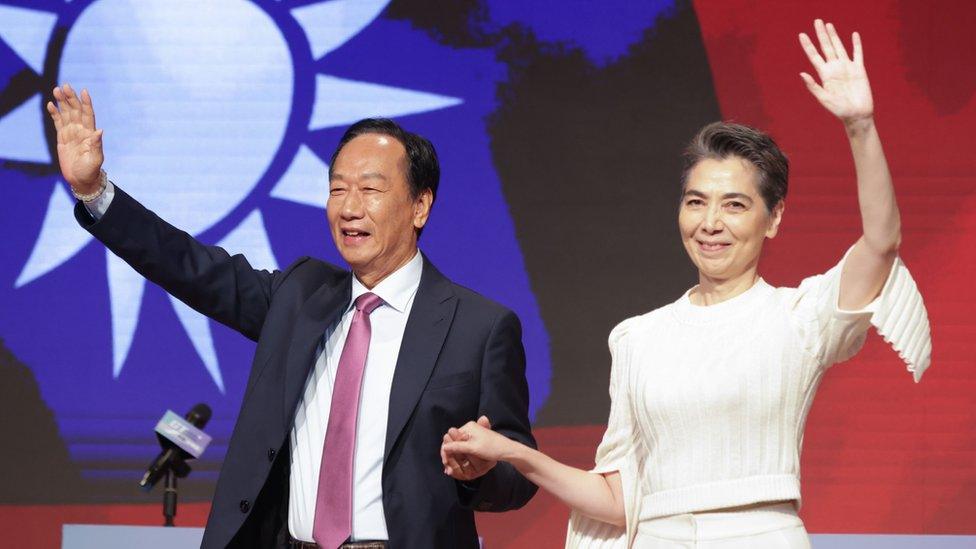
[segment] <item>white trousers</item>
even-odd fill
[[[809,538],[792,502],[759,506],[742,510],[683,514],[640,521],[637,528],[636,538],[633,547],[643,549],[811,549]]]

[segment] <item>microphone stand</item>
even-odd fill
[[[163,497],[163,504],[164,526],[169,527],[175,526],[174,521],[177,511],[178,490],[177,487],[177,478],[184,478],[191,472],[191,468],[184,459],[178,459],[173,462],[172,466],[167,468],[165,474],[165,483]]]
[[[177,486],[177,478],[171,469],[167,469],[165,476],[165,487],[163,497],[163,514],[165,519],[164,526],[170,527],[174,526],[174,520],[177,510],[177,501],[178,497]]]

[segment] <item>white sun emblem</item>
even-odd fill
[[[368,116],[399,116],[458,105],[458,98],[317,74],[304,74],[295,67],[310,66],[370,25],[390,0],[333,0],[308,4],[286,12],[304,32],[309,46],[290,44],[273,16],[254,3],[242,0],[93,0],[70,25],[60,52],[48,47],[60,17],[57,13],[0,5],[0,36],[36,73],[91,90],[100,127],[106,128],[106,168],[114,180],[166,220],[196,236],[209,230],[236,211],[243,220],[220,235],[217,243],[233,253],[243,252],[256,268],[278,268],[257,202],[251,199],[277,156],[288,153],[287,168],[268,188],[270,197],[322,208],[327,199],[326,163],[304,144],[296,152],[282,151],[283,140],[298,112],[311,112],[298,122],[305,131],[341,126]],[[15,283],[18,288],[53,270],[78,253],[92,238],[73,221],[73,202],[63,181],[53,187],[40,233]],[[105,253],[112,322],[113,376],[118,377],[125,363],[139,319],[145,281],[112,253]],[[0,118],[0,158],[51,165],[40,93]],[[220,392],[225,390],[208,320],[175,299],[170,300],[193,345]],[[296,110],[296,83],[314,78],[314,104]],[[309,63],[295,63],[296,52],[308,56]],[[47,56],[54,55],[57,65],[53,70]]]

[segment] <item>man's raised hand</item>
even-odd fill
[[[98,190],[100,183],[100,171],[104,159],[102,145],[102,130],[96,129],[92,100],[87,90],[82,90],[80,99],[68,83],[53,89],[53,93],[57,105],[49,101],[46,107],[54,123],[57,135],[57,149],[59,162],[63,177],[77,194],[91,194]]]

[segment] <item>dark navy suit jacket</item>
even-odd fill
[[[145,277],[200,312],[258,342],[238,418],[219,477],[202,547],[286,547],[289,486],[289,435],[296,407],[323,335],[338,320],[351,298],[351,273],[316,259],[302,258],[285,269],[271,273],[251,268],[245,257],[199,243],[190,235],[173,227],[116,187],[115,197],[105,214],[96,222],[80,202],[74,213],[82,226]],[[504,511],[521,507],[533,496],[537,488],[504,461],[474,483],[460,483],[444,475],[438,451],[446,429],[487,414],[497,432],[534,447],[527,414],[528,396],[520,322],[510,310],[448,280],[425,258],[420,285],[407,323],[394,374],[389,411],[382,480],[384,510],[391,548],[477,548],[473,511]]]

